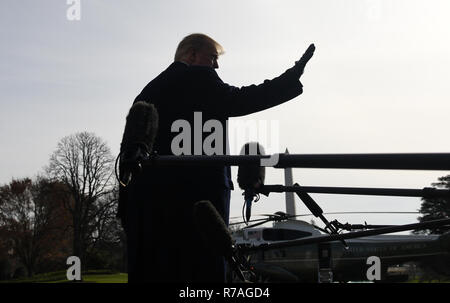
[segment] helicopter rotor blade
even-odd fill
[[[267,220],[265,221],[249,225],[242,228],[242,229],[246,229],[258,226],[266,223],[271,221],[272,220]]]
[[[418,214],[421,212],[407,212],[381,211],[351,211],[347,212],[331,212],[323,213],[327,215],[348,214]],[[313,214],[288,215],[285,218],[283,217],[272,214],[261,214],[259,215],[254,215],[257,216],[267,216],[270,218],[259,219],[255,219],[248,221],[251,222],[258,222],[267,220],[270,221],[274,221],[282,219],[289,219],[297,217],[302,217],[313,216]],[[246,223],[244,222],[238,221],[240,222],[235,222],[228,224],[230,225],[235,225],[242,224]],[[237,218],[242,218],[240,217],[234,217]]]
[[[345,212],[325,212],[324,214],[375,214],[418,214],[421,212],[415,211],[416,212],[408,211],[351,211],[347,212],[343,211]],[[298,215],[286,215],[289,217],[298,217],[307,216],[311,216],[314,214],[300,214]],[[277,215],[274,214],[256,214],[253,216],[272,216],[272,217]],[[230,217],[230,219],[237,218],[242,218],[242,216],[238,216],[234,217]]]
[[[255,219],[247,221],[247,223],[249,222],[253,222],[268,221],[267,217],[266,219]],[[240,221],[236,222],[232,222],[229,224],[227,225],[232,225],[245,224],[245,222],[243,221]]]
[[[421,212],[406,212],[384,211],[351,211],[347,212],[331,212],[323,213],[328,215],[333,214],[418,214]],[[296,217],[311,216],[314,214],[302,214],[300,215],[296,215]]]

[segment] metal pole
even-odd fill
[[[310,193],[333,194],[362,195],[394,196],[419,197],[434,198],[439,197],[446,198],[450,198],[450,190],[439,189],[428,187],[421,189],[386,188],[364,188],[342,187],[327,187],[305,186],[294,186],[272,185],[265,185],[258,189],[258,193],[267,194],[271,192],[276,192],[280,193],[285,192],[293,192],[300,193],[305,192]]]
[[[215,165],[219,166],[228,165],[234,166],[251,164],[256,165],[261,164],[261,159],[267,159],[272,158],[278,161],[270,161],[276,163],[273,167],[278,168],[285,168],[289,167],[300,168],[355,169],[424,170],[450,170],[450,153],[392,153],[388,154],[307,154],[303,155],[297,154],[279,154],[262,156],[258,155],[251,156],[245,155],[223,155],[201,156],[195,155],[191,156],[157,155],[153,155],[148,159],[143,161],[143,166],[151,166],[155,165],[159,166],[200,165]]]

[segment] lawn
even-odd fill
[[[93,283],[127,283],[128,281],[128,275],[125,273],[118,273],[116,274],[104,274],[100,275],[96,274],[90,275],[85,275],[83,279],[84,282]]]
[[[86,272],[82,272],[82,277],[83,283],[128,283],[128,275],[125,273],[114,273],[102,270],[91,270]],[[11,280],[4,281],[0,281],[0,283],[65,283],[72,282],[67,280],[66,275],[66,271],[58,271],[60,272],[55,272],[40,274],[36,275],[31,278],[23,278]]]

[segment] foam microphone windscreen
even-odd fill
[[[204,241],[204,243],[208,245],[216,255],[224,256],[227,258],[231,258],[233,251],[233,240],[231,235],[221,216],[211,202],[206,200],[205,200],[194,203],[194,219],[196,226],[200,233]]]
[[[145,144],[150,154],[152,151],[158,129],[158,121],[159,119],[157,111],[153,104],[150,104],[144,101],[138,101],[132,106],[126,119],[126,123],[121,146],[121,151],[128,150],[138,144]]]
[[[237,180],[240,188],[244,190],[247,189],[252,189],[259,186],[264,184],[265,176],[265,167],[257,164],[252,165],[240,165],[238,168],[238,173]],[[261,145],[256,142],[252,142],[245,144],[241,150],[241,155],[264,155],[264,149]]]

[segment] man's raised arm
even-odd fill
[[[224,83],[213,69],[209,70],[211,74],[205,83],[211,102],[215,106],[215,110],[219,114],[225,115],[228,117],[242,116],[264,110],[283,103],[296,97],[303,92],[302,86],[300,79],[304,71],[306,65],[313,55],[315,50],[314,44],[311,44],[300,59],[294,63],[296,64],[279,76],[271,80],[266,80],[262,83],[258,85],[252,85],[239,88]]]

